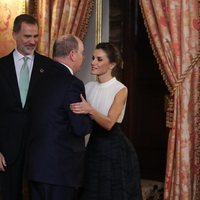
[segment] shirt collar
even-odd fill
[[[16,48],[14,52],[13,51],[14,57],[18,60],[23,59],[25,56],[20,53]],[[27,57],[31,60],[33,60],[34,56],[33,54],[29,54],[31,55],[26,55],[26,57]]]
[[[63,65],[68,68],[68,69],[72,75],[74,74],[72,69],[70,67],[63,63],[60,63]]]

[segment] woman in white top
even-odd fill
[[[117,80],[113,75],[114,70],[122,65],[122,59],[119,51],[115,46],[110,43],[99,43],[94,51],[91,66],[91,74],[96,75],[98,81],[90,82],[86,84],[86,93],[87,101],[81,96],[82,102],[71,104],[71,109],[74,113],[81,114],[89,114],[94,122],[93,131],[91,135],[87,146],[86,163],[86,170],[84,182],[83,192],[81,196],[81,200],[141,200],[140,177],[137,156],[134,147],[123,133],[120,127],[120,123],[122,122],[124,115],[128,91],[127,87]]]

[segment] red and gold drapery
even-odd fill
[[[39,22],[40,38],[38,47],[38,51],[43,54],[51,57],[53,44],[56,38],[61,35],[69,33],[74,34],[81,39],[83,39],[86,33],[87,29],[88,21],[94,4],[94,0],[39,0],[35,1],[35,5],[36,9],[35,15]]]
[[[200,2],[197,0],[178,0],[174,1],[154,0],[140,0],[140,3],[152,47],[155,55],[158,61],[161,72],[171,94],[171,102],[169,110],[174,115],[170,115],[171,119],[168,123],[171,127],[169,135],[166,172],[164,198],[166,200],[195,200],[199,199],[200,193],[200,77],[200,61],[199,30]]]

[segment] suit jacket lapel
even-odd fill
[[[13,91],[13,93],[17,99],[17,100],[20,104],[21,102],[19,91],[18,83],[16,73],[14,61],[13,56],[13,52],[11,53],[7,56],[7,60],[4,67],[4,72],[9,84]]]
[[[32,72],[29,84],[29,87],[27,97],[26,103],[28,101],[31,95],[32,90],[35,84],[41,75],[43,74],[44,70],[44,66],[42,66],[42,58],[39,54],[35,52],[35,54],[33,66]]]
[[[3,72],[8,82],[8,86],[10,86],[12,90],[15,97],[21,106],[22,106],[21,101],[18,84],[17,78],[14,61],[13,54],[13,52],[11,52],[6,58],[4,64],[5,62],[5,66],[2,66]],[[42,56],[35,52],[35,54],[32,72],[29,84],[29,87],[26,101],[24,109],[25,107],[26,109],[26,105],[29,100],[32,90],[39,77],[45,72],[45,66],[43,66],[43,60]]]

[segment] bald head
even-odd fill
[[[84,47],[82,42],[79,38],[74,35],[70,34],[66,34],[68,35],[63,35],[58,38],[57,39],[54,44],[53,49],[53,59],[58,62],[66,64],[66,65],[72,69],[74,73],[80,70],[81,65],[83,60],[83,55]]]
[[[53,48],[53,57],[61,57],[69,55],[69,53],[73,50],[78,50],[78,41],[76,36],[72,35],[62,35],[64,36],[60,36],[55,42]]]

